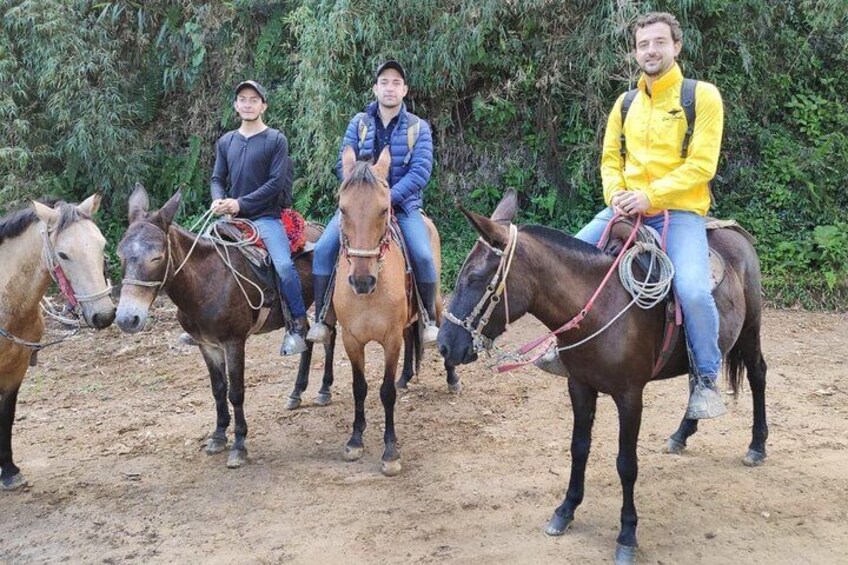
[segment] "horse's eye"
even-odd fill
[[[385,217],[388,213],[388,208],[384,208],[386,209],[382,209],[380,215],[381,217]]]
[[[161,261],[164,257],[165,256],[159,256],[151,259],[151,262],[157,262]]]
[[[341,216],[345,216],[345,210],[343,208],[339,208],[340,217]]]
[[[58,254],[59,258],[66,261],[70,260],[68,255],[63,252],[58,252]]]

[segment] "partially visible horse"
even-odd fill
[[[407,273],[403,251],[391,233],[392,209],[389,187],[387,181],[390,159],[389,150],[384,150],[376,164],[356,160],[353,148],[346,147],[342,156],[343,181],[339,189],[340,226],[342,246],[333,298],[337,318],[342,328],[343,342],[352,367],[355,416],[352,435],[345,448],[344,457],[350,461],[359,459],[364,451],[363,434],[366,426],[364,406],[368,387],[365,376],[365,345],[374,340],[383,347],[385,365],[380,394],[385,414],[384,448],[381,471],[388,476],[398,475],[401,467],[394,426],[394,408],[396,400],[395,378],[402,344],[407,342],[404,372],[406,376],[415,352],[421,353],[420,335],[412,325],[418,312],[413,299],[412,282]],[[425,217],[438,275],[441,270],[440,242],[435,226]],[[459,382],[453,367],[445,363],[448,383],[452,390],[457,389]],[[441,295],[436,293],[436,319],[441,317]]]
[[[149,309],[159,290],[163,289],[178,308],[177,317],[180,324],[197,342],[208,369],[217,411],[216,428],[207,442],[206,453],[211,455],[225,451],[227,444],[226,431],[231,421],[227,403],[228,393],[235,417],[235,437],[227,462],[229,468],[242,467],[247,461],[247,425],[243,408],[245,387],[244,382],[245,343],[250,334],[269,332],[283,327],[284,320],[275,284],[268,292],[273,299],[266,319],[262,321],[258,310],[251,307],[261,302],[259,290],[251,284],[237,280],[212,242],[173,223],[181,198],[179,190],[159,211],[148,213],[149,203],[147,192],[138,184],[129,200],[129,226],[118,248],[123,270],[123,280],[117,316],[117,324],[124,332],[135,333],[144,328]],[[296,256],[294,263],[300,277],[307,307],[312,303],[311,253]],[[325,347],[326,354],[323,385],[319,397],[319,404],[329,404],[332,381],[334,338]],[[228,259],[237,272],[262,288],[263,284],[253,272],[247,259],[239,251],[231,251]],[[301,356],[295,393],[299,404],[299,394],[305,388],[313,349],[309,347]],[[320,234],[313,228],[308,228],[307,240],[314,242]]]
[[[0,220],[0,337],[0,488],[10,490],[26,485],[26,481],[13,461],[11,441],[18,392],[34,351],[42,347],[37,343],[44,334],[44,323],[39,305],[51,281],[51,276],[65,277],[69,285],[68,296],[80,304],[82,316],[88,325],[100,329],[109,326],[115,318],[115,308],[109,295],[110,289],[104,275],[104,255],[105,239],[91,218],[99,206],[100,194],[94,194],[78,206],[60,202],[54,208],[37,202],[32,202],[32,207],[12,214]],[[50,273],[58,268],[60,274]]]
[[[614,259],[585,243],[560,232],[540,226],[513,226],[518,200],[511,190],[502,200],[490,219],[462,209],[481,238],[468,255],[458,278],[448,317],[460,323],[444,321],[439,334],[440,351],[450,364],[474,362],[481,346],[504,332],[507,321],[503,304],[508,304],[508,319],[513,322],[528,312],[552,330],[559,328],[582,310],[612,265]],[[567,528],[584,496],[584,479],[598,392],[612,396],[619,415],[619,450],[617,468],[623,489],[623,503],[616,561],[627,563],[635,559],[637,516],[633,496],[637,472],[637,442],[641,421],[644,387],[652,378],[654,364],[662,349],[664,309],[662,305],[647,310],[631,309],[605,331],[583,345],[559,353],[569,375],[568,386],[574,418],[571,447],[571,476],[564,502],[556,509],[545,530],[550,535],[561,535]],[[725,278],[713,292],[720,314],[720,344],[732,390],[737,392],[745,368],[754,400],[752,438],[744,463],[751,466],[761,463],[766,456],[765,445],[768,434],[765,410],[766,365],[761,352],[761,274],[755,250],[744,236],[729,229],[709,231],[709,244],[726,259]],[[627,306],[632,298],[619,283],[605,287],[593,309],[574,331],[558,334],[558,346],[574,344],[599,330]],[[684,340],[678,339],[671,356],[656,378],[663,379],[688,373],[688,360]],[[697,420],[684,420],[669,442],[669,447],[679,451],[697,428]],[[471,312],[488,311],[484,303],[493,298],[498,302],[487,323]],[[691,476],[691,485],[700,484]]]

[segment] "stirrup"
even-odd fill
[[[433,323],[431,322],[424,325],[422,336],[423,348],[432,348],[436,346],[438,338],[438,332],[439,328]]]
[[[190,334],[186,332],[182,332],[179,337],[179,343],[183,345],[190,346],[197,346],[199,345],[197,341]]]
[[[330,343],[331,330],[327,325],[322,322],[315,322],[310,328],[305,339],[311,342],[321,344],[326,344]]]
[[[711,379],[707,377],[695,377],[690,385],[691,390],[685,418],[697,420],[715,418],[725,414],[727,410],[722,399],[716,383]]]
[[[308,349],[308,345],[302,336],[294,332],[288,331],[284,339],[280,351],[280,356],[287,356],[296,355],[302,353]]]
[[[555,375],[568,378],[569,374],[559,355],[559,354],[555,345],[547,350],[543,356],[536,360],[533,364],[542,370]]]

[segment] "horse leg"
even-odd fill
[[[11,440],[15,414],[17,397],[20,385],[0,397],[0,490],[14,490],[24,486],[28,483],[13,461]]]
[[[331,403],[332,395],[331,388],[334,381],[333,365],[336,334],[336,329],[334,327],[330,329],[328,343],[324,344],[325,359],[322,385],[316,398],[316,404],[320,406],[326,406]]]
[[[458,393],[462,390],[462,386],[456,371],[455,366],[451,365],[445,359],[444,365],[446,373],[446,379],[448,387],[450,393]]]
[[[383,344],[385,363],[384,379],[380,391],[380,395],[385,415],[384,452],[382,456],[382,465],[381,472],[386,476],[397,476],[401,471],[400,457],[397,446],[394,423],[394,412],[397,395],[395,385],[395,379],[401,347],[401,342],[394,340],[390,340]]]
[[[360,459],[364,451],[363,434],[366,428],[365,411],[365,403],[368,387],[365,374],[364,346],[357,343],[351,338],[345,338],[345,347],[351,363],[353,378],[353,391],[355,403],[355,415],[352,434],[345,447],[344,454],[344,460],[353,461]]]
[[[397,383],[397,388],[405,392],[408,388],[408,384],[414,375],[413,364],[414,366],[414,334],[417,330],[416,323],[406,327],[403,332],[404,358],[403,366],[400,378]]]
[[[286,409],[291,410],[297,409],[301,404],[301,396],[308,386],[309,374],[311,363],[314,342],[307,341],[307,349],[300,354],[300,358],[297,376],[294,388],[290,394],[286,405]]]
[[[210,455],[220,453],[226,448],[227,442],[226,431],[230,423],[230,416],[227,401],[227,380],[225,372],[225,360],[224,351],[218,347],[201,344],[199,346],[203,357],[208,369],[213,396],[215,400],[217,417],[215,431],[207,440],[205,452]]]
[[[245,390],[244,381],[245,341],[229,343],[225,346],[225,352],[227,364],[227,372],[229,380],[229,400],[232,405],[235,423],[234,428],[235,438],[227,462],[227,468],[238,468],[244,466],[247,462],[247,450],[245,442],[248,430],[243,407]]]
[[[619,413],[619,453],[617,459],[617,468],[623,491],[623,504],[621,512],[621,529],[617,540],[618,544],[615,556],[616,564],[631,564],[635,562],[637,543],[636,531],[638,519],[634,501],[634,488],[638,473],[637,444],[640,427],[643,404],[642,389],[629,391],[621,395],[614,397]]]
[[[766,457],[766,449],[765,444],[768,437],[768,429],[766,417],[765,394],[767,366],[761,352],[760,343],[759,328],[750,330],[754,334],[750,337],[742,350],[742,356],[746,367],[747,375],[752,394],[753,404],[753,415],[752,438],[747,454],[743,459],[743,464],[747,466],[757,466],[763,463]]]
[[[686,447],[688,438],[696,432],[698,427],[698,420],[684,417],[681,422],[678,428],[668,439],[663,451],[670,454],[681,454]]]
[[[573,379],[568,379],[568,385],[574,419],[571,447],[572,462],[570,480],[565,498],[561,505],[555,510],[545,529],[545,533],[552,536],[562,535],[573,521],[576,508],[581,504],[584,495],[585,471],[591,445],[591,435],[595,412],[598,392],[592,388]]]

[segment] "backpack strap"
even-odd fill
[[[416,115],[408,113],[407,116],[408,121],[407,126],[407,143],[408,151],[404,159],[403,164],[404,166],[408,166],[411,159],[413,150],[420,133],[420,119]]]
[[[362,151],[363,146],[367,135],[370,124],[370,120],[366,112],[361,112],[356,114],[355,119],[358,120],[357,130],[358,132],[358,145],[359,145],[357,153]]]
[[[695,107],[696,97],[696,91],[697,81],[693,79],[684,79],[681,88],[681,105],[687,121],[687,127],[682,144],[681,153],[681,157],[685,159],[688,154],[688,150],[694,128],[696,113]]]
[[[626,159],[626,144],[625,131],[624,127],[627,114],[639,90],[637,87],[626,92],[622,101],[621,108],[621,126],[619,139],[620,143],[620,154],[623,160]]]

